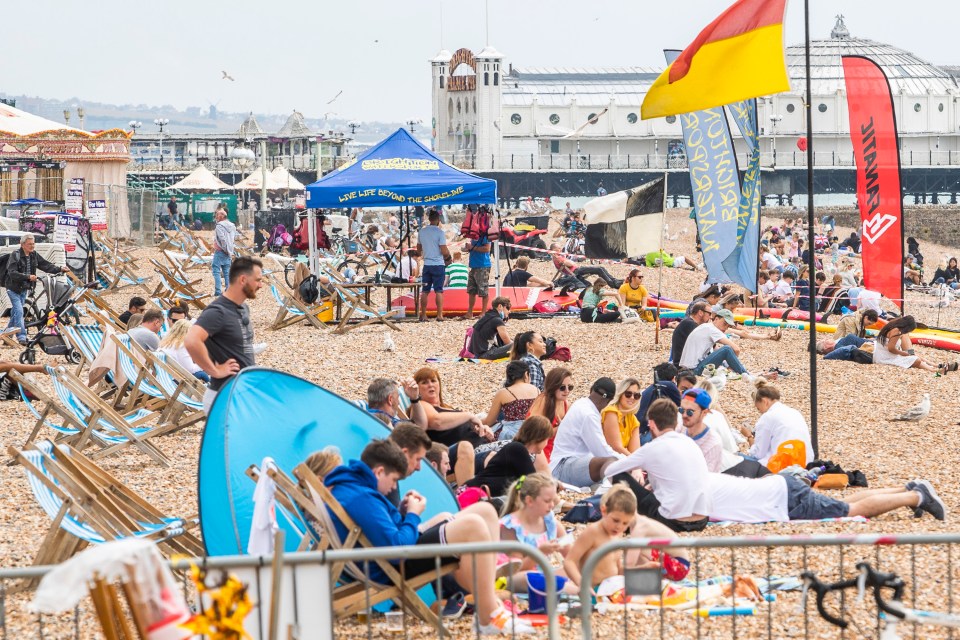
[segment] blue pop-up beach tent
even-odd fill
[[[465,204],[494,204],[497,197],[496,181],[472,175],[446,163],[416,140],[405,129],[398,129],[395,133],[357,157],[355,161],[332,172],[306,187],[306,207],[313,209],[319,208],[431,206]]]
[[[242,370],[220,390],[208,416],[200,451],[198,482],[200,525],[207,554],[211,556],[245,554],[254,510],[254,482],[244,473],[251,464],[259,465],[265,456],[272,457],[279,468],[288,474],[311,453],[329,446],[337,446],[344,460],[358,459],[364,447],[374,438],[386,438],[390,432],[383,423],[345,399],[300,377],[267,368],[254,367]],[[455,512],[460,508],[447,484],[429,464],[423,464],[421,469],[399,483],[401,494],[413,488],[428,499],[424,519],[443,512]],[[278,512],[277,523],[285,532],[285,551],[296,551],[300,539],[290,522]]]

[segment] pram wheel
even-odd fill
[[[32,365],[36,363],[35,362],[36,353],[34,347],[27,347],[21,354],[18,361],[22,364],[28,364]]]
[[[83,357],[81,353],[76,349],[72,349],[66,356],[67,359],[71,364],[78,365],[82,362]]]

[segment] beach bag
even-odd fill
[[[599,521],[602,516],[600,509],[600,503],[602,496],[595,495],[578,501],[574,507],[562,518],[562,521],[574,524],[586,524]]]
[[[544,300],[536,303],[533,307],[532,311],[539,313],[559,313],[563,308],[556,302],[552,300]]]
[[[485,487],[476,487],[462,486],[457,494],[457,500],[462,510],[479,502],[489,501],[490,497],[489,490]]]
[[[653,310],[649,309],[644,309],[639,314],[641,319],[645,322],[653,322],[656,320],[656,316]]]
[[[319,289],[317,275],[310,274],[301,281],[298,287],[299,296],[302,301],[307,304],[314,304],[319,297]]]
[[[458,355],[461,358],[474,358],[476,357],[470,350],[474,328],[471,326],[466,329],[463,345]]]
[[[619,310],[621,317],[622,322],[626,324],[636,323],[640,321],[640,316],[637,311],[631,308],[626,307]]]
[[[825,473],[819,477],[814,486],[819,489],[843,489],[847,487],[849,483],[849,479],[846,473]]]
[[[570,349],[564,346],[557,346],[554,351],[550,356],[546,356],[542,359],[548,359],[555,360],[561,362],[568,362],[572,359],[572,355]]]
[[[773,473],[777,473],[786,468],[792,466],[797,465],[803,468],[806,463],[806,455],[805,444],[799,440],[789,440],[780,444],[777,449],[777,453],[770,457],[766,466]]]
[[[19,256],[20,250],[18,249],[12,252],[0,257],[0,286],[4,287],[8,286],[6,281],[11,258],[15,253],[18,257],[17,258],[19,261]]]

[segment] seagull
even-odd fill
[[[235,78],[230,75],[227,71],[222,71],[222,80],[226,80],[235,81]]]
[[[326,104],[331,104],[335,101],[336,101],[339,96],[343,93],[343,90],[340,90],[333,98],[329,100]]]
[[[894,419],[894,421],[919,421],[928,415],[931,409],[931,405],[929,393],[925,393],[920,403],[908,410],[900,416]]]
[[[395,351],[395,344],[390,334],[386,333],[384,338],[382,350],[385,351],[391,352]]]

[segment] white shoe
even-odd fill
[[[480,635],[502,635],[525,634],[534,633],[534,628],[528,623],[520,619],[506,610],[503,606],[499,606],[493,613],[488,624],[480,625],[478,617],[474,617],[474,632]]]
[[[267,349],[268,343],[262,342],[260,343],[254,343],[252,349],[253,347],[253,355],[257,355],[261,353]]]

